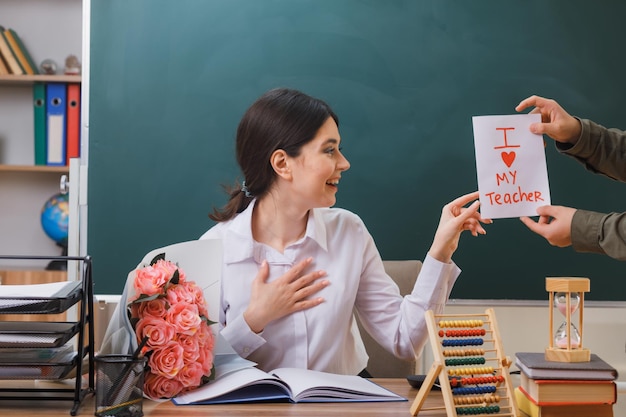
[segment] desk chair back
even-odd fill
[[[375,378],[402,378],[416,373],[416,361],[407,361],[397,358],[382,347],[363,329],[357,317],[357,323],[367,352],[369,356],[369,362],[367,366],[368,372]],[[398,284],[401,295],[408,295],[412,290],[422,265],[422,262],[417,260],[390,260],[388,261],[383,261],[386,273]]]

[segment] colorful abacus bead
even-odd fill
[[[439,328],[454,327],[482,327],[484,323],[482,320],[442,320],[438,322]]]
[[[472,338],[468,339],[446,339],[442,340],[442,346],[446,347],[453,346],[453,347],[460,346],[479,345],[483,345],[484,341],[482,338]]]
[[[445,335],[447,337],[462,337],[479,336],[483,336],[487,333],[485,329],[465,329],[461,330],[446,330],[444,333],[442,329],[439,332],[439,336],[442,337]]]
[[[491,385],[492,386],[486,386],[464,387],[460,387],[452,389],[453,395],[472,395],[492,393],[496,392],[496,387]]]
[[[460,368],[456,369],[452,368],[448,369],[448,373],[450,376],[467,375],[471,375],[494,374],[494,367],[476,367],[474,368]]]
[[[499,403],[500,399],[499,395],[495,394],[486,394],[482,395],[474,396],[454,397],[454,404],[457,405],[480,404],[483,403],[489,404],[494,403]]]
[[[494,406],[468,407],[456,407],[456,411],[458,415],[466,415],[489,414],[494,414],[500,412],[500,407],[496,405]]]
[[[486,353],[484,349],[450,349],[448,350],[443,350],[443,356],[448,357],[457,356],[455,357],[476,356],[482,356]]]
[[[446,359],[445,361],[445,365],[448,366],[472,365],[474,365],[485,364],[485,360],[486,361],[484,357],[470,357],[468,358],[458,358]]]

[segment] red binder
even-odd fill
[[[80,84],[74,83],[68,83],[67,87],[67,157],[66,163],[69,167],[69,158],[80,158]]]

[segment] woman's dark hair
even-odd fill
[[[236,157],[244,178],[244,184],[237,184],[232,187],[224,187],[230,197],[228,203],[221,209],[214,209],[209,216],[212,220],[220,222],[229,220],[245,209],[253,198],[262,196],[269,191],[276,177],[275,173],[270,163],[270,156],[277,150],[282,149],[291,157],[297,157],[300,153],[302,146],[311,141],[324,123],[331,117],[339,125],[338,117],[325,102],[293,89],[277,88],[265,93],[251,105],[243,116],[238,126],[236,140]]]

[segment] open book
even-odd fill
[[[268,373],[252,366],[254,363],[229,354],[228,363],[216,364],[216,379],[205,385],[176,397],[172,401],[175,405],[210,404],[250,402],[361,402],[394,401],[406,401],[408,400],[362,377],[349,375],[341,375],[297,368],[281,368]]]

